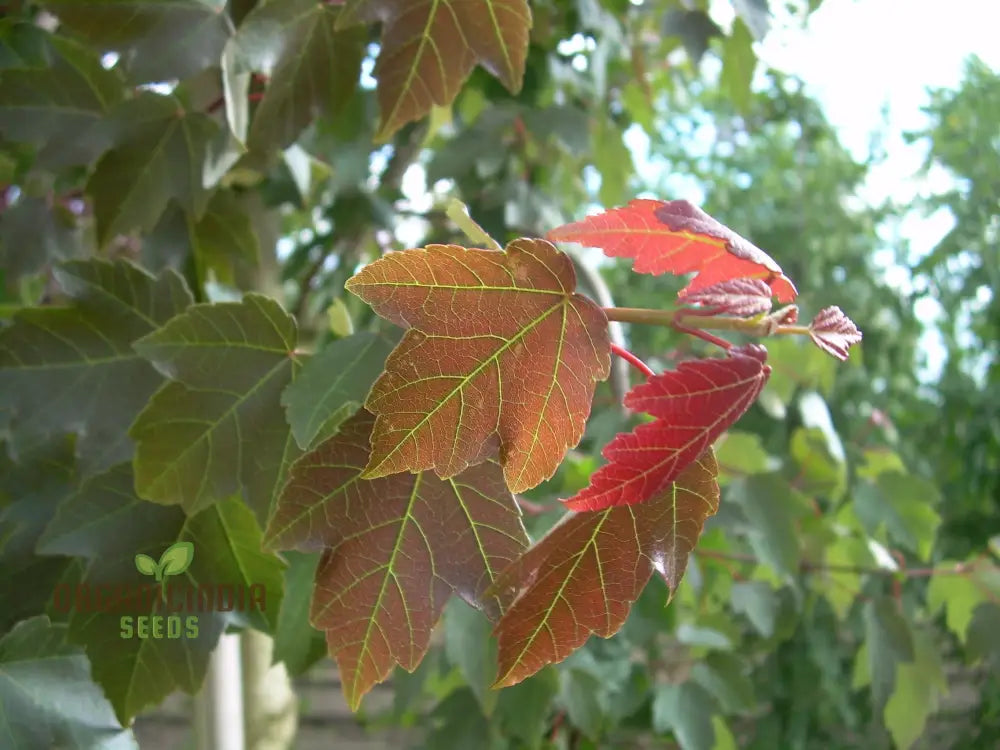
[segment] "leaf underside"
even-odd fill
[[[439,245],[389,254],[371,264],[349,280],[346,287],[370,305],[379,315],[409,330],[385,363],[386,370],[369,393],[365,406],[377,416],[366,477],[373,478],[397,472],[433,469],[442,478],[450,477],[494,455],[498,447],[507,485],[513,493],[524,491],[552,476],[568,449],[581,439],[596,383],[609,375],[610,355],[607,320],[602,310],[587,298],[574,293],[576,278],[570,259],[545,240],[518,239],[503,252]]]
[[[749,345],[732,351],[724,358],[693,360],[682,363],[676,370],[655,375],[626,394],[624,402],[628,408],[655,416],[655,421],[638,425],[631,433],[619,433],[601,453],[609,462],[592,475],[590,485],[565,502],[569,510],[594,511],[614,506],[641,503],[657,495],[706,449],[753,404],[770,375],[763,346]]]
[[[781,303],[789,303],[797,296],[796,289],[775,261],[760,249],[686,200],[667,201],[635,199],[627,205],[552,230],[546,235],[551,240],[573,242],[602,249],[608,256],[634,259],[634,271],[653,274],[698,272],[696,276],[681,293],[681,297],[721,282],[736,279],[763,279]]]
[[[377,79],[381,121],[377,138],[385,140],[406,123],[424,117],[433,105],[444,106],[450,104],[477,62],[499,79],[512,94],[521,89],[532,19],[527,0],[348,0],[338,20],[338,28],[360,23],[380,22],[382,26],[381,48],[374,72]]]
[[[539,671],[544,665],[565,659],[593,633],[606,638],[617,632],[655,569],[666,581],[672,594],[682,579],[688,560],[707,518],[718,511],[717,463],[710,448],[665,489],[645,503],[568,516],[499,577],[496,588],[501,591],[515,590],[517,597],[496,628],[499,645],[499,669],[496,687],[508,687]]]
[[[371,480],[362,479],[375,417],[362,410],[342,425],[339,432],[295,462],[266,531],[265,544],[272,548],[308,550],[324,549],[316,574],[311,610],[312,625],[326,632],[327,646],[340,665],[344,694],[355,710],[364,694],[399,664],[412,672],[428,650],[431,631],[452,591],[496,619],[509,600],[488,592],[498,572],[515,560],[528,543],[516,503],[504,484],[500,469],[494,461],[481,464],[445,481],[430,473],[402,473]]]

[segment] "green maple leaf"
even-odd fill
[[[205,113],[188,111],[176,97],[144,92],[114,108],[109,117],[118,134],[115,147],[100,158],[85,190],[93,198],[98,242],[103,245],[116,235],[138,230],[149,231],[154,227],[172,198],[197,219],[203,212],[210,197],[203,178],[208,153],[207,144],[218,131],[218,125]]]
[[[275,556],[261,551],[261,531],[250,510],[237,498],[230,498],[190,517],[179,507],[153,504],[136,497],[132,468],[126,462],[88,480],[59,510],[39,542],[39,552],[48,555],[69,555],[86,558],[87,564],[82,583],[94,586],[104,583],[136,583],[136,549],[150,561],[158,550],[162,575],[183,575],[186,584],[229,584],[246,587],[259,583],[266,588],[266,609],[262,612],[188,610],[186,601],[174,615],[197,615],[198,636],[175,638],[122,638],[119,612],[71,612],[68,637],[85,647],[93,665],[94,679],[104,688],[120,720],[125,723],[145,707],[156,704],[177,688],[194,694],[203,682],[208,660],[220,636],[228,626],[251,626],[268,632],[274,629],[281,603],[283,563]],[[188,557],[196,542],[198,556]]]
[[[130,750],[139,748],[130,729],[122,729],[116,720],[107,699],[91,680],[88,659],[79,647],[66,643],[66,625],[51,623],[47,617],[39,616],[21,622],[0,640],[0,745],[11,748],[43,748],[58,747],[94,750]]]
[[[296,341],[295,321],[272,299],[258,295],[247,295],[242,302],[196,305],[135,344],[135,349],[173,379],[154,395],[129,431],[137,444],[135,459],[137,489],[142,496],[155,502],[182,505],[188,513],[195,513],[242,490],[263,523],[284,470],[297,453],[280,401],[282,391],[291,381],[297,366],[293,357]]]
[[[46,0],[43,5],[48,6],[58,17],[61,25],[71,29],[102,49],[120,51],[123,65],[134,83],[188,78],[217,64],[223,48],[231,32],[231,20],[226,12],[226,0]]]
[[[350,97],[356,87],[367,36],[363,29],[336,30],[336,21],[340,11],[329,4],[310,0],[286,0],[259,4],[244,20],[227,47],[228,91],[236,107],[245,108],[245,92],[232,91],[238,76],[252,70],[268,76],[267,88],[253,115],[248,137],[249,147],[256,149],[282,148],[294,142],[303,129],[321,115],[336,115]]]
[[[15,315],[10,326],[0,330],[0,412],[8,410],[11,416],[12,440],[15,446],[32,444],[49,435],[65,432],[79,432],[78,449],[84,472],[98,471],[130,457],[132,449],[125,430],[163,381],[162,376],[132,348],[131,344],[177,314],[192,301],[182,278],[170,269],[155,277],[125,261],[109,262],[96,260],[68,262],[56,269],[56,276],[71,299],[68,305],[23,309]]]

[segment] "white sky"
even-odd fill
[[[845,146],[860,160],[867,155],[872,134],[882,129],[887,160],[872,170],[862,197],[876,202],[888,197],[907,203],[917,194],[943,189],[948,183],[946,175],[933,173],[925,180],[913,179],[926,154],[926,144],[906,145],[901,137],[904,131],[920,129],[927,121],[920,108],[928,102],[927,87],[958,87],[965,58],[975,53],[994,69],[1000,69],[1000,0],[836,0],[825,0],[804,31],[781,12],[783,3],[771,0],[772,11],[778,14],[766,39],[756,47],[759,56],[773,67],[802,77],[811,93],[819,100]],[[925,219],[913,214],[905,218],[900,229],[918,255],[928,251],[951,227],[947,214]],[[712,0],[712,15],[727,26],[734,14],[731,0]]]

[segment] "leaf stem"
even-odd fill
[[[453,198],[446,207],[446,214],[469,239],[472,243],[483,244],[494,250],[502,250],[501,246],[469,216],[466,206],[460,201]]]
[[[698,329],[729,330],[753,336],[761,337],[771,335],[809,335],[809,327],[796,325],[775,325],[766,319],[751,319],[727,316],[694,316],[687,314],[685,310],[658,310],[642,308],[612,307],[603,309],[608,319],[612,321],[669,327],[676,327],[682,318],[684,327]]]
[[[631,352],[615,343],[611,343],[611,349],[612,353],[618,356],[630,364],[648,378],[653,377],[655,373],[639,358]]]

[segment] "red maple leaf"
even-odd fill
[[[862,341],[862,334],[855,324],[851,321],[839,307],[833,306],[822,309],[815,317],[809,327],[809,333],[816,345],[833,356],[845,361],[848,359],[849,347]]]
[[[702,306],[696,313],[714,315],[724,313],[745,317],[751,317],[770,310],[772,305],[772,290],[762,279],[741,278],[722,282],[694,291],[687,291],[682,296],[682,302],[687,305],[696,304]]]
[[[757,344],[731,349],[727,357],[683,362],[675,371],[664,372],[633,388],[624,399],[626,407],[656,416],[656,421],[640,425],[629,433],[619,433],[601,453],[609,462],[592,475],[590,485],[565,502],[569,509],[577,511],[594,511],[616,506],[641,503],[658,494],[707,448],[753,404],[768,379],[771,369],[766,363],[766,350]]]
[[[608,256],[633,258],[635,271],[653,274],[699,272],[681,293],[682,296],[724,281],[740,278],[762,278],[781,303],[790,303],[798,292],[776,262],[763,251],[686,200],[665,201],[636,198],[625,207],[611,210],[552,230],[547,236],[551,240],[573,242],[602,249]]]

